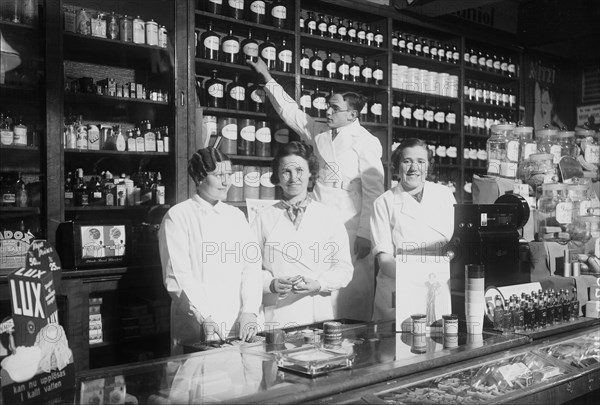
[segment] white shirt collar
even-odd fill
[[[222,212],[226,205],[222,201],[218,201],[214,206],[207,201],[202,198],[201,198],[197,193],[193,195],[192,199],[199,205],[201,209],[208,210],[213,210],[217,212]]]

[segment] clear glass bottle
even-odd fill
[[[558,141],[558,130],[546,127],[545,128],[536,130],[535,133],[536,140],[538,147],[538,152],[543,153],[549,153],[553,155],[553,163],[557,164],[560,159],[561,155],[561,147]]]
[[[567,189],[567,185],[558,183],[548,183],[542,185],[542,195],[537,204],[536,219],[536,236],[537,240],[542,241],[558,242],[564,244],[570,241],[570,236],[566,228],[572,223],[573,204],[568,195]]]
[[[590,222],[585,220],[590,216],[589,210],[592,206],[592,202],[588,194],[588,185],[570,184],[568,186],[568,194],[573,204],[572,215],[572,223],[566,228],[572,240],[581,243],[585,243],[590,240],[592,236],[591,231]]]
[[[501,172],[502,163],[506,161],[507,157],[507,153],[506,149],[507,145],[507,132],[512,132],[514,129],[514,125],[503,124],[491,126],[491,135],[487,142],[486,148],[487,152],[488,160],[487,175],[500,176]]]

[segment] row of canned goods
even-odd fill
[[[219,139],[217,146],[221,152],[230,155],[246,156],[269,157],[274,155],[279,144],[284,144],[289,142],[289,129],[281,127],[275,127],[267,121],[248,119],[239,119],[227,117],[205,116],[203,119],[203,123],[206,129],[206,133]]]
[[[143,44],[165,48],[167,47],[168,37],[166,26],[159,24],[153,20],[145,21],[138,16],[134,18],[127,15],[121,15],[99,11],[95,11],[83,9],[76,10],[74,6],[64,5],[64,31],[69,32],[96,37],[105,38],[138,44]]]
[[[232,165],[231,186],[228,191],[227,197],[227,201],[232,202],[241,202],[247,199],[252,199],[273,200],[278,198],[280,192],[276,190],[275,186],[271,181],[272,171],[271,167],[248,166],[238,165]]]

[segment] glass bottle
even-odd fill
[[[554,292],[554,307],[555,305],[554,311],[554,315],[555,315],[554,319],[554,323],[557,324],[561,324],[563,321],[563,308],[562,303],[558,294],[559,293]]]
[[[440,106],[441,105],[437,104],[436,105],[434,112],[434,118],[435,128],[433,129],[441,130],[445,129],[445,115],[446,115],[444,111]]]
[[[506,135],[508,131],[512,131],[515,126],[501,125],[493,125],[491,131],[491,135],[487,142],[486,151],[487,149],[488,163],[487,174],[492,175],[499,176],[501,172],[501,168],[502,162],[506,160],[506,147],[507,139]]]
[[[424,123],[424,127],[428,129],[434,129],[435,124],[434,117],[434,110],[430,105],[428,101],[427,103],[426,101],[423,115]]]
[[[336,27],[337,37],[339,40],[346,41],[347,39],[347,28],[342,18],[338,18],[338,23]]]
[[[424,109],[423,105],[418,102],[417,102],[413,105],[412,110],[412,124],[414,127],[423,128],[424,126]]]
[[[312,96],[312,102],[313,112],[311,115],[317,118],[326,118],[327,104],[326,98],[326,94],[320,91],[318,87],[316,87],[315,91]]]
[[[87,206],[89,203],[88,198],[87,187],[84,181],[83,174],[83,169],[81,168],[76,169],[77,176],[74,194],[75,200],[75,206]]]
[[[238,58],[241,64],[245,64],[247,59],[255,62],[258,60],[259,50],[258,42],[252,37],[252,30],[248,28],[248,34],[247,38],[242,41],[241,44],[242,54],[242,58]]]
[[[277,52],[277,57],[278,67],[277,67],[279,71],[287,73],[291,73],[293,69],[293,51],[291,47],[286,44],[286,38],[282,39],[282,43]]]
[[[310,74],[313,76],[321,77],[323,74],[323,62],[321,58],[318,53],[318,49],[314,48],[313,50],[313,54],[309,60],[310,64]]]
[[[28,200],[28,193],[25,181],[23,181],[21,173],[19,171],[17,178],[17,180],[14,186],[15,198],[15,203],[16,207],[27,207],[29,203]]]
[[[437,50],[438,60],[444,62],[446,61],[446,50],[442,43],[438,41],[437,44]]]
[[[205,96],[206,103],[208,107],[223,108],[224,104],[224,83],[217,78],[218,72],[215,68],[211,74],[211,78],[206,81],[205,88],[206,93]]]
[[[527,297],[527,305],[524,311],[524,318],[526,331],[527,330],[533,331],[534,330],[536,325],[535,322],[535,318],[534,305],[532,299],[531,301],[531,297]]]
[[[66,207],[70,207],[74,206],[73,178],[72,180],[73,175],[72,172],[68,172],[65,179],[64,194],[64,206]]]
[[[382,121],[382,116],[383,112],[382,107],[382,103],[378,100],[373,97],[369,100],[368,107],[368,120],[372,122],[379,123],[383,122]]]
[[[329,38],[334,39],[338,39],[338,27],[336,23],[334,21],[333,17],[329,16],[328,19],[327,34]]]
[[[448,104],[445,113],[445,128],[443,128],[447,131],[454,131],[456,127],[456,114],[452,108],[450,104]]]
[[[305,32],[312,35],[315,35],[317,28],[317,23],[315,19],[314,18],[314,13],[308,10],[307,14],[307,18],[305,21]]]
[[[350,78],[352,82],[360,82],[361,80],[361,71],[360,67],[356,61],[356,56],[352,54],[349,69]]]
[[[571,316],[570,320],[579,319],[580,307],[580,302],[578,298],[577,292],[577,288],[573,286],[572,293],[572,301]]]
[[[363,64],[361,67],[361,74],[362,80],[364,83],[371,84],[373,83],[373,69],[369,63],[367,56],[363,57]]]
[[[22,116],[19,116],[16,123],[13,127],[13,145],[27,146],[27,136],[28,128],[23,122]]]
[[[392,123],[395,125],[400,125],[401,121],[401,116],[400,112],[401,110],[400,105],[395,101],[392,106],[391,111]]]
[[[575,143],[575,131],[568,131],[564,129],[558,132],[558,141],[561,148],[560,150],[561,156],[569,156],[575,158],[577,157],[578,153],[577,145]]]
[[[324,21],[324,17],[323,13],[318,15],[319,19],[316,24],[317,26],[317,33],[318,33],[320,37],[326,37],[327,35],[327,24],[325,20]]]
[[[277,28],[285,28],[287,23],[288,8],[285,2],[281,0],[275,0],[271,8],[271,25]]]
[[[509,56],[508,58],[507,65],[507,73],[508,77],[517,77],[516,66],[517,65],[513,62],[512,57]]]
[[[245,19],[246,11],[246,5],[244,0],[227,0],[229,8],[228,6],[229,13],[228,11],[229,16],[235,19],[239,20],[243,20]]]
[[[262,58],[270,71],[276,68],[277,60],[277,51],[274,43],[270,40],[270,36],[267,32],[264,42],[259,46],[259,53]]]
[[[265,110],[266,97],[266,93],[263,87],[259,83],[255,83],[254,85],[248,88],[249,97],[247,95],[247,103],[250,111],[257,112],[264,112]]]
[[[240,76],[239,72],[234,74],[234,79],[227,87],[226,105],[228,109],[239,110],[246,110],[246,88],[244,84],[240,82]]]
[[[563,322],[567,322],[571,320],[571,315],[572,309],[571,298],[570,300],[568,289],[564,289],[566,290],[561,290],[562,292],[562,297],[561,301],[563,314]]]
[[[376,26],[374,36],[374,40],[375,46],[380,48],[384,46],[384,37],[379,26]]]
[[[406,38],[404,34],[400,32],[398,35],[398,48],[397,50],[402,53],[407,53],[406,42]]]
[[[160,170],[156,175],[152,187],[152,191],[153,195],[152,200],[157,205],[161,205],[165,204],[165,187],[162,181],[162,176]]]
[[[254,0],[250,2],[248,10],[248,21],[259,24],[265,24],[266,20],[266,4],[264,0]]]
[[[513,303],[511,302],[507,299],[504,300],[503,324],[503,331],[507,332],[511,332],[514,330],[513,317],[512,311]]]
[[[414,48],[414,43],[413,36],[408,34],[406,34],[406,43],[405,41],[406,47],[406,53],[409,54],[414,54],[415,49]]]
[[[300,66],[300,73],[303,75],[309,75],[310,73],[310,59],[308,55],[306,53],[304,45],[301,49]]]
[[[553,163],[557,165],[561,157],[561,147],[558,141],[558,130],[547,127],[535,130],[535,135],[537,142],[538,148],[538,152],[543,153],[549,153],[553,155]]]
[[[364,28],[362,23],[356,23],[358,24],[357,33],[357,42],[360,44],[366,44],[366,36],[367,32],[366,31]]]
[[[475,48],[470,48],[470,53],[469,51],[470,56],[469,67],[473,68],[477,68],[478,64],[478,53],[473,49]]]
[[[332,53],[329,49],[326,53],[327,55],[326,59],[323,62],[325,76],[326,78],[335,79],[337,76],[337,65],[336,61],[332,58]]]
[[[567,243],[570,239],[570,235],[566,231],[567,225],[572,222],[573,206],[572,202],[568,196],[566,184],[554,183],[542,184],[542,195],[538,202],[536,226],[536,239],[540,241],[548,241],[562,243]]]
[[[423,57],[428,58],[430,58],[430,45],[429,41],[425,38],[421,38],[422,48],[422,53]]]
[[[411,106],[407,103],[405,98],[403,96],[402,102],[400,106],[400,125],[405,126],[410,126],[412,123],[412,110]]]
[[[238,38],[233,35],[233,27],[229,27],[228,35],[224,37],[221,43],[221,48],[223,60],[224,62],[233,63],[238,63],[238,57],[240,50],[240,44]]]
[[[375,40],[375,35],[371,28],[371,24],[366,24],[365,35],[365,41],[364,43],[368,46],[372,46],[376,45]]]
[[[357,34],[357,30],[352,20],[348,20],[348,27],[347,31],[348,37],[348,41],[352,43],[357,43],[358,41]]]
[[[203,58],[218,61],[219,59],[220,37],[217,33],[212,30],[213,26],[212,22],[208,22],[208,28],[200,37],[200,41],[201,50],[198,54]]]
[[[346,60],[346,55],[342,54],[340,60],[337,64],[337,78],[340,80],[349,80],[350,76],[350,66],[348,62]]]
[[[438,48],[437,44],[434,40],[430,40],[429,43],[429,55],[430,59],[438,60]]]
[[[88,139],[87,126],[83,123],[83,119],[81,115],[79,115],[77,121],[75,125],[76,137],[77,135],[76,144],[76,148],[86,150],[88,146]]]
[[[373,84],[378,85],[383,85],[383,80],[384,74],[383,70],[380,65],[379,59],[375,59],[374,63],[375,63],[372,74],[373,78]]]
[[[544,299],[547,310],[547,324],[549,325],[553,325],[555,320],[555,307],[554,298],[552,292],[547,293],[549,294],[545,294],[545,298]]]
[[[300,108],[304,113],[309,114],[312,112],[312,101],[311,92],[308,90],[304,88],[304,84],[301,84],[301,90],[300,103]]]
[[[418,36],[414,36],[413,44],[414,54],[417,56],[423,56],[422,49],[422,44],[419,37]]]

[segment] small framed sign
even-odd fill
[[[127,221],[112,222],[94,221],[69,221],[60,224],[57,231],[57,247],[63,267],[67,269],[78,269],[100,267],[117,267],[127,265],[131,254],[131,223]]]

